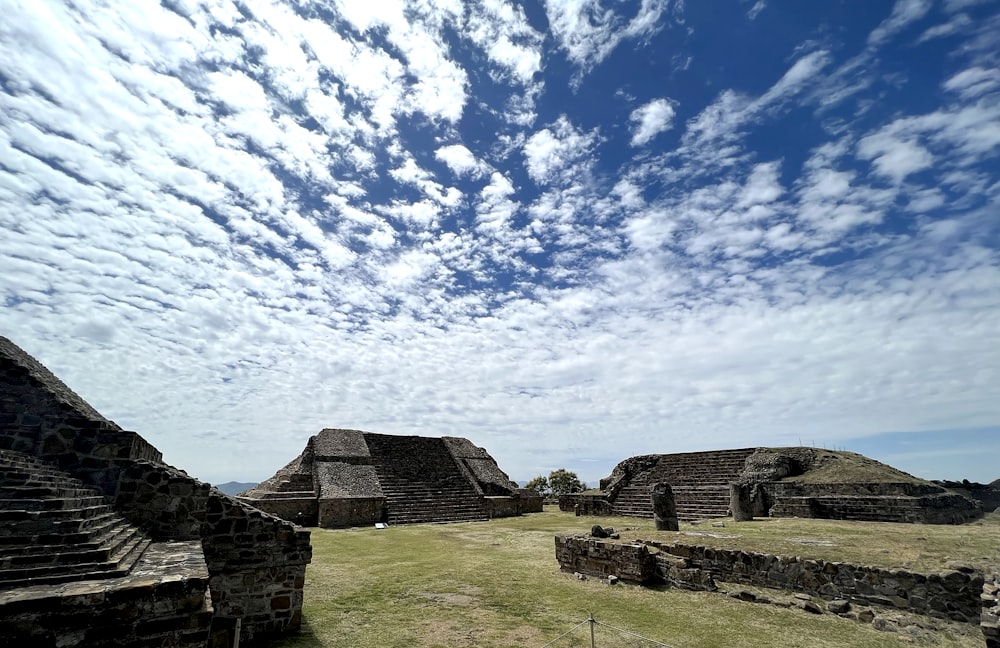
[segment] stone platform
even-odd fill
[[[209,587],[209,575],[200,541],[152,542],[127,576],[19,587],[0,592],[0,645],[72,648],[76,646],[154,646],[202,647],[208,645],[213,612]]]
[[[462,438],[389,435],[342,429],[325,429],[309,440],[301,454],[269,479],[239,496],[246,502],[279,517],[309,525],[328,527],[362,526],[376,523],[401,524],[477,521],[542,510],[540,498],[517,487],[500,468],[487,451]]]

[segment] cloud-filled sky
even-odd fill
[[[592,484],[631,454],[803,444],[860,450],[924,477],[990,481],[1000,476],[1000,8],[990,0],[911,0],[858,2],[618,0],[143,1],[3,2],[0,29],[0,331],[39,359],[106,416],[150,439],[171,463],[208,482],[262,480],[297,455],[308,437],[329,426],[386,433],[463,436],[488,449],[515,480],[567,466]]]

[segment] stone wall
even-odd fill
[[[795,482],[773,482],[761,485],[769,502],[769,514],[773,517],[794,517],[938,524],[961,524],[982,516],[982,508],[977,502],[954,492],[949,492],[934,484],[904,483],[853,483],[807,484]]]
[[[161,453],[136,433],[126,431],[103,417],[37,361],[4,338],[0,337],[0,447],[40,457],[58,465],[62,470],[102,491],[120,514],[145,531],[154,540],[199,540],[209,572],[213,609],[213,636],[232,643],[225,630],[239,628],[244,645],[277,633],[295,631],[301,623],[302,592],[305,568],[312,557],[308,531],[255,509],[162,462]]]
[[[385,497],[346,497],[335,499],[321,499],[318,503],[318,526],[325,528],[333,528],[359,526],[369,526],[385,520]]]
[[[604,493],[592,494],[576,493],[560,495],[558,501],[560,510],[566,512],[573,512],[577,515],[600,516],[608,516],[612,515],[612,506],[607,497]]]
[[[926,574],[897,569],[890,569],[691,545],[650,542],[627,544],[581,536],[556,536],[556,556],[561,569],[604,577],[614,574],[623,580],[646,584],[672,582],[693,589],[713,589],[714,579],[734,583],[799,592],[829,600],[842,599],[863,604],[904,610],[923,615],[971,623],[979,623],[984,574],[968,569]]]
[[[209,581],[217,625],[236,625],[225,620],[239,618],[243,643],[300,627],[305,569],[311,558],[308,532],[239,501],[173,467],[158,463],[140,461],[128,464],[122,471],[114,502],[117,509],[128,512],[131,520],[156,538],[177,540],[200,539],[211,576]]]
[[[1000,648],[1000,576],[993,572],[985,579],[981,596],[982,610],[980,626],[986,641],[987,648]]]

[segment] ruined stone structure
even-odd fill
[[[719,590],[718,582],[802,593],[801,608],[813,613],[823,612],[810,598],[825,600],[828,612],[870,622],[878,615],[903,612],[980,626],[987,648],[997,648],[1000,637],[997,576],[966,566],[929,573],[885,568],[673,542],[644,541],[618,542],[580,535],[555,536],[555,554],[561,570],[601,578],[614,577],[623,581],[644,585],[664,585],[698,591]],[[751,595],[739,599],[763,602]]]
[[[8,340],[0,337],[0,530],[0,645],[75,646],[212,646],[251,645],[273,635],[296,631],[300,625],[305,568],[311,557],[309,532],[236,500],[162,462],[161,453],[135,432],[126,431],[102,416],[37,361]]]
[[[518,488],[498,466],[489,454],[466,439],[454,437],[397,436],[342,429],[325,429],[309,439],[303,452],[269,479],[241,495],[241,499],[256,507],[288,520],[300,519],[306,524],[328,527],[362,526],[382,522],[393,524],[470,521],[518,515],[542,510],[542,501],[534,492]]]
[[[692,520],[728,516],[731,510],[731,484],[738,484],[740,497],[750,495],[749,510],[739,511],[744,516],[799,517],[925,523],[962,523],[982,516],[982,504],[959,491],[922,480],[860,455],[801,447],[776,449],[754,448],[631,457],[618,464],[609,477],[601,480],[602,495],[589,494],[587,502],[570,496],[559,502],[562,509],[602,514],[608,509],[613,515],[653,518],[649,494],[652,485],[659,482],[669,483],[675,496],[679,519]]]

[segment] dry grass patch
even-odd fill
[[[544,513],[480,523],[406,526],[387,529],[313,530],[314,559],[307,571],[303,634],[276,642],[279,647],[361,646],[540,647],[583,621],[591,610],[599,621],[680,648],[719,646],[741,647],[776,646],[820,648],[849,645],[876,648],[912,645],[914,640],[899,633],[879,633],[871,627],[827,614],[817,616],[798,610],[741,602],[718,594],[607,585],[595,579],[581,581],[559,571],[554,556],[554,534],[587,532],[594,523],[632,529],[649,538],[654,532],[651,521],[626,518],[579,518],[551,507]],[[944,634],[935,637],[935,645],[981,648],[982,639],[974,633],[963,636]],[[599,627],[597,631],[598,645],[607,648],[643,645]],[[589,628],[584,626],[556,646],[589,646]],[[828,532],[804,527],[793,532],[798,537],[826,536]],[[729,524],[723,531],[751,535]],[[685,525],[691,531],[715,529]],[[775,522],[749,523],[763,528]]]

